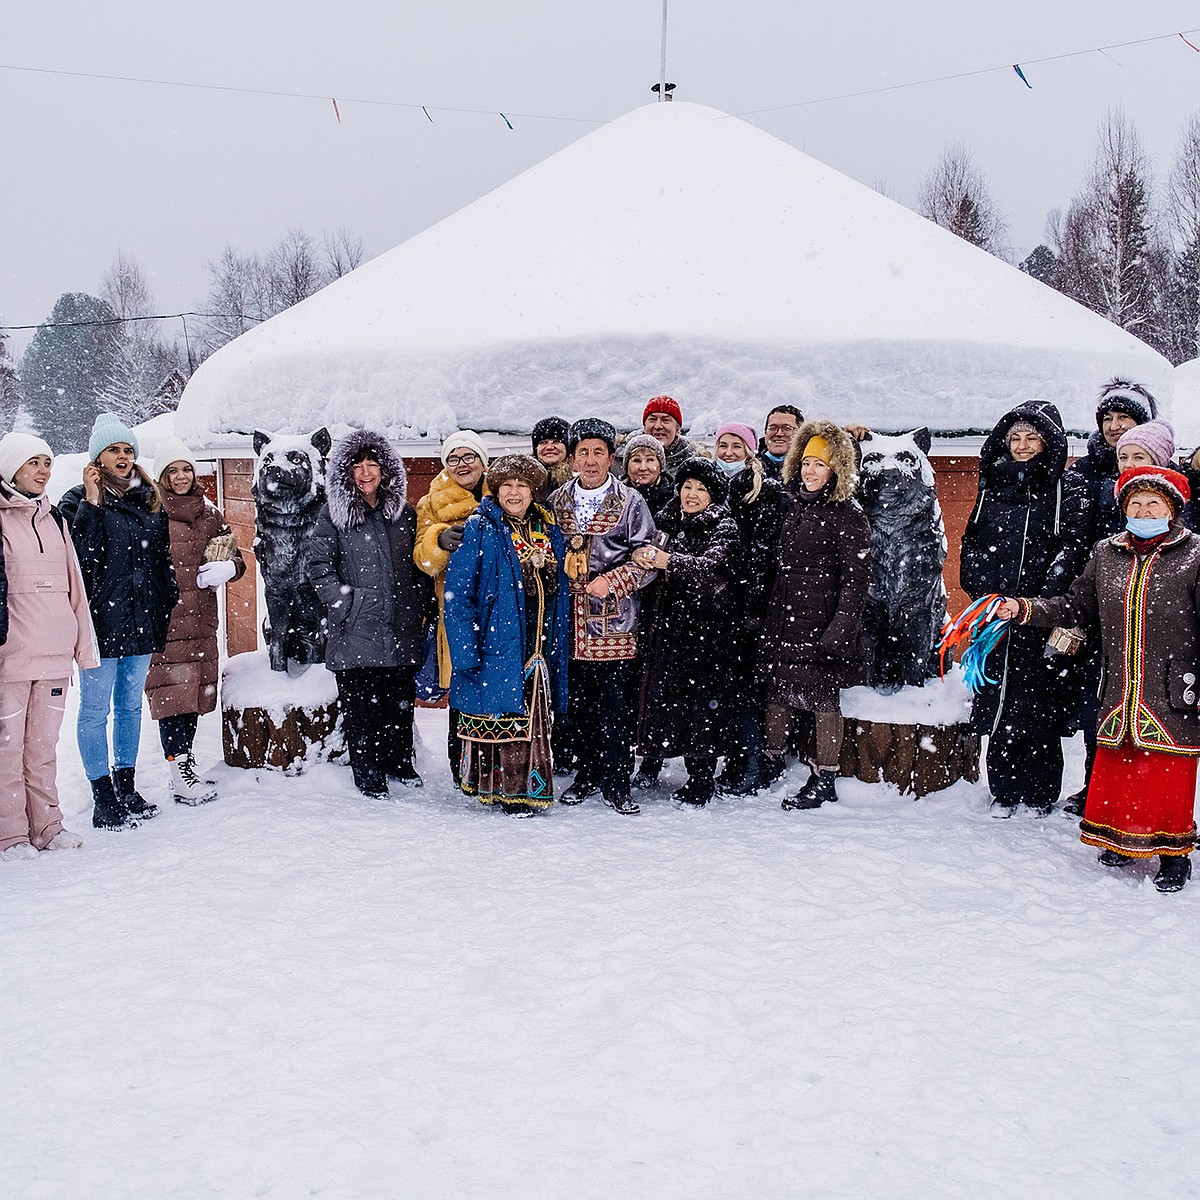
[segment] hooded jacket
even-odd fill
[[[34,498],[0,487],[0,532],[2,536],[4,569],[9,583],[3,607],[9,637],[0,648],[0,681],[18,681],[70,678],[73,662],[85,670],[101,665],[81,569],[67,528],[56,519],[47,496]]]
[[[1056,564],[1086,557],[1090,507],[1063,482],[1068,445],[1057,408],[1047,400],[1029,400],[1012,409],[999,420],[980,450],[979,492],[963,538],[960,563],[960,586],[974,599],[993,592],[1011,596],[1059,595],[1073,582]],[[987,665],[998,682],[985,686],[974,698],[972,718],[977,731],[991,733],[1000,720],[1031,733],[1048,725],[1068,734],[1076,703],[1067,693],[1077,685],[1063,659],[1044,657],[1045,635],[1029,630],[1013,629]],[[1014,460],[1007,447],[1007,434],[1019,420],[1033,425],[1046,445],[1043,452],[1023,464]]]
[[[406,499],[407,476],[403,461],[382,435],[364,430],[349,435],[332,448],[328,463],[325,503],[317,519],[308,578],[327,609],[329,625],[326,664],[332,671],[369,667],[415,667],[421,660],[429,592],[428,580],[417,571],[413,556],[417,515]],[[361,450],[368,447],[374,451],[382,471],[376,508],[368,506],[353,482],[353,462]]]
[[[231,532],[221,512],[209,502],[198,484],[187,495],[163,494],[162,501],[168,520],[171,560],[181,597],[171,612],[164,650],[153,657],[145,686],[154,720],[189,713],[206,713],[215,709],[219,671],[218,622],[218,601],[216,589],[198,587],[197,578],[209,540]],[[239,548],[233,558],[236,580],[246,572],[245,564]]]
[[[84,579],[101,657],[110,658],[158,654],[165,646],[170,613],[180,596],[170,557],[168,517],[164,510],[151,511],[151,486],[136,482],[121,498],[108,493],[99,507],[88,502],[81,484],[63,495],[58,507],[68,523]]]
[[[829,420],[809,420],[800,425],[784,463],[784,479],[795,497],[782,524],[777,554],[777,570],[767,607],[762,636],[760,674],[774,702],[826,712],[838,712],[838,690],[857,681],[861,667],[860,629],[871,578],[870,527],[853,494],[859,478],[851,436]],[[830,444],[833,478],[817,496],[803,499],[800,472],[805,445],[816,435]]]

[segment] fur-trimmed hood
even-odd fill
[[[793,482],[800,485],[800,470],[805,448],[812,437],[819,436],[827,442],[831,449],[831,466],[836,478],[829,500],[835,503],[849,499],[857,488],[859,477],[857,461],[853,440],[847,432],[830,420],[819,418],[805,421],[798,428],[784,461],[783,470],[783,482],[790,487]]]
[[[407,490],[407,473],[402,459],[384,435],[370,430],[357,430],[339,440],[332,448],[328,459],[326,489],[330,517],[335,527],[342,529],[356,528],[362,525],[366,516],[366,504],[354,484],[353,473],[354,460],[363,449],[371,448],[381,468],[380,508],[385,520],[396,520],[404,510]]]

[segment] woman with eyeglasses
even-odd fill
[[[445,439],[441,448],[441,459],[445,469],[434,478],[427,493],[417,504],[417,531],[414,559],[418,567],[433,579],[438,611],[437,649],[440,687],[450,688],[452,663],[445,625],[445,578],[451,557],[462,544],[464,524],[488,492],[485,473],[488,463],[488,453],[479,435],[474,430],[460,430]],[[451,771],[456,787],[460,781],[463,746],[457,735],[458,711],[450,707],[447,748]]]

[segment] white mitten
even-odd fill
[[[197,583],[200,588],[215,588],[224,584],[232,579],[236,571],[236,564],[231,560],[207,562],[200,566],[197,577]]]

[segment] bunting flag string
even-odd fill
[[[1012,68],[1020,80],[1025,84],[1028,89],[1032,90],[1032,86],[1029,82],[1019,64],[1013,64]]]

